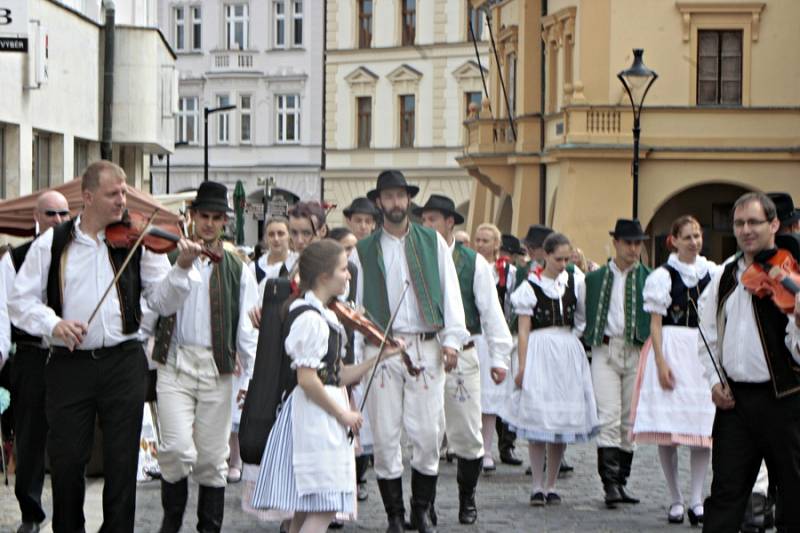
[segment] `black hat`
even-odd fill
[[[412,213],[416,216],[421,217],[423,212],[433,210],[440,211],[445,217],[450,216],[454,218],[456,226],[464,222],[464,217],[456,211],[454,201],[446,196],[435,194],[431,194],[424,206],[412,209]]]
[[[408,185],[404,176],[400,171],[394,170],[387,170],[380,173],[377,180],[377,187],[367,193],[367,197],[374,202],[378,198],[380,191],[395,188],[404,188],[412,199],[419,191],[419,187],[411,185]]]
[[[773,201],[776,207],[777,216],[782,226],[791,225],[799,221],[800,221],[800,211],[796,210],[792,198],[789,194],[777,192],[779,193],[768,193],[768,197]]]
[[[227,213],[233,211],[228,205],[227,194],[227,187],[223,184],[211,181],[204,181],[198,188],[196,197],[191,205],[192,209]]]
[[[511,254],[518,254],[520,255],[525,254],[525,250],[523,249],[519,239],[513,235],[507,234],[502,235],[500,250],[507,252]]]
[[[554,232],[553,229],[543,225],[535,224],[530,226],[526,235],[522,242],[533,249],[536,249],[542,247],[543,243],[547,236]]]
[[[343,214],[348,218],[357,213],[370,215],[374,217],[378,217],[379,212],[375,205],[366,197],[358,197],[353,200],[351,204],[343,210]]]
[[[618,219],[614,230],[609,232],[610,235],[616,239],[630,241],[643,241],[649,238],[642,230],[640,223],[637,219]]]

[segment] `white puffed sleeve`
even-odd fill
[[[324,366],[322,360],[328,352],[329,326],[325,319],[316,310],[308,310],[299,315],[292,324],[290,331],[285,341],[285,348],[287,353],[292,360],[291,368],[306,367],[316,369]]]
[[[667,310],[671,303],[671,278],[669,273],[664,267],[660,267],[655,270],[647,277],[643,291],[643,297],[644,301],[643,308],[647,313],[656,313],[663,316],[667,316]]]
[[[511,294],[511,303],[515,314],[519,315],[532,316],[537,303],[537,299],[529,282],[524,282]]]

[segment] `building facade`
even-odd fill
[[[259,236],[261,213],[266,188],[285,191],[305,200],[321,198],[320,169],[322,157],[323,40],[324,4],[322,0],[223,1],[219,0],[163,0],[158,3],[161,28],[178,56],[179,89],[176,131],[177,148],[169,160],[169,178],[167,178],[167,157],[153,160],[154,190],[159,193],[176,192],[196,187],[204,180],[204,110],[234,104],[234,110],[210,114],[208,118],[208,179],[228,184],[230,191],[239,179],[243,182],[251,208],[246,221],[246,241],[253,245]]]
[[[719,261],[735,250],[730,214],[733,201],[745,191],[787,191],[800,201],[800,52],[800,36],[791,26],[800,16],[800,4],[789,0],[762,2],[727,1],[597,0],[510,0],[491,3],[492,21],[498,40],[500,63],[491,62],[490,75],[493,90],[501,76],[518,96],[516,113],[512,115],[517,137],[509,130],[507,114],[497,113],[501,93],[491,90],[494,114],[485,105],[466,122],[469,141],[459,162],[475,179],[470,224],[493,219],[504,229],[523,235],[529,223],[544,222],[567,234],[597,262],[608,256],[610,248],[608,233],[617,217],[631,217],[634,201],[638,204],[638,217],[652,237],[645,255],[654,264],[666,258],[664,241],[672,219],[687,213],[695,215],[705,227],[706,254]],[[633,115],[630,102],[616,74],[632,65],[632,48],[644,48],[644,63],[659,74],[647,96],[641,118],[639,192],[634,200],[631,169]]]
[[[415,201],[422,204],[431,193],[441,193],[452,197],[461,210],[466,211],[473,181],[466,171],[458,166],[456,157],[461,155],[466,133],[462,126],[470,102],[480,102],[483,94],[481,70],[488,67],[488,30],[481,12],[475,11],[467,0],[443,0],[427,1],[327,0],[327,4],[324,193],[325,200],[340,207],[330,216],[330,225],[342,223],[341,209],[373,187],[380,170],[395,168],[403,171],[409,181],[422,188]],[[478,55],[470,37],[469,20],[476,32]]]

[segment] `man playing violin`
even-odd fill
[[[728,260],[700,297],[700,327],[709,345],[710,355],[701,339],[698,349],[711,389],[712,399],[717,408],[713,429],[712,480],[711,494],[705,503],[704,531],[716,533],[737,532],[762,460],[766,462],[771,480],[777,487],[777,531],[797,531],[800,527],[800,507],[792,500],[800,491],[800,427],[797,423],[800,407],[800,298],[791,316],[781,311],[769,296],[759,297],[744,287],[755,262],[774,250],[776,234],[780,225],[773,200],[761,193],[748,193],[737,199],[733,209],[733,226],[740,252]],[[711,355],[719,362],[724,383],[716,373]]]
[[[253,368],[258,336],[246,312],[256,306],[258,290],[254,276],[233,251],[221,250],[221,261],[213,263],[203,257],[194,260],[194,268],[200,275],[192,283],[187,297],[172,316],[161,315],[156,330],[153,360],[159,363],[157,389],[162,444],[159,449],[159,464],[162,474],[162,504],[164,513],[161,533],[177,532],[181,528],[188,495],[188,477],[191,472],[199,486],[197,531],[219,533],[222,527],[232,413],[231,402],[235,380],[234,373],[243,372],[242,383],[247,384]],[[193,238],[213,250],[222,249],[220,240],[230,211],[225,185],[209,181],[201,184],[191,208]],[[243,402],[245,390],[238,390],[236,401]]]
[[[171,268],[167,257],[136,248],[126,269],[121,268],[131,250],[111,248],[105,241],[105,227],[121,220],[126,207],[126,176],[121,167],[108,161],[98,161],[89,166],[83,174],[81,188],[84,207],[80,216],[45,232],[32,244],[15,280],[13,295],[9,302],[10,318],[16,326],[32,335],[45,337],[51,348],[45,372],[47,394],[45,408],[49,427],[48,442],[53,494],[53,531],[58,532],[84,531],[85,468],[89,458],[96,416],[103,431],[104,466],[103,532],[132,532],[134,528],[136,473],[147,367],[142,346],[137,337],[140,324],[142,296],[150,308],[161,314],[173,314],[188,293],[190,272],[194,260],[201,251],[200,246],[183,238],[178,245],[179,252],[175,266]],[[103,294],[121,270],[115,287],[104,300]],[[95,320],[88,322],[96,307]]]

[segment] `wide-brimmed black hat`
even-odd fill
[[[357,213],[370,215],[378,218],[379,212],[375,205],[367,197],[358,197],[353,200],[351,204],[343,210],[343,214],[348,218]]]
[[[522,242],[533,249],[541,248],[546,237],[555,231],[552,228],[539,224],[535,224],[530,226],[526,235]]]
[[[407,192],[409,196],[413,198],[419,191],[419,187],[411,185],[408,185],[404,176],[400,171],[394,170],[387,170],[380,173],[377,180],[377,184],[376,188],[368,192],[367,195],[368,199],[374,202],[378,198],[380,191],[395,188],[404,188]]]
[[[643,231],[639,221],[635,219],[618,219],[615,226],[614,230],[609,232],[610,235],[616,239],[630,241],[643,241],[649,238]]]
[[[512,254],[517,254],[521,255],[526,253],[521,244],[520,240],[516,236],[508,234],[503,234],[501,239],[501,243],[500,250]]]
[[[232,211],[228,204],[227,193],[227,187],[223,184],[211,181],[205,181],[199,186],[196,196],[191,205],[192,209],[227,213]]]
[[[768,193],[768,197],[772,200],[776,207],[777,216],[782,226],[791,225],[799,221],[800,221],[800,211],[796,210],[794,204],[792,197],[787,193],[777,192],[775,193]]]
[[[423,212],[433,210],[440,211],[445,217],[450,216],[454,218],[456,226],[464,222],[464,217],[456,211],[454,201],[446,196],[436,194],[432,194],[423,206],[412,209],[412,213],[416,216],[421,217]]]

